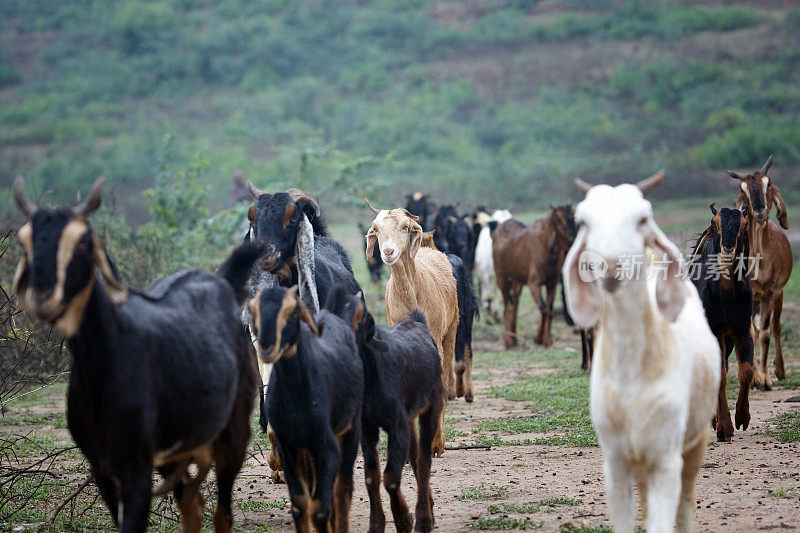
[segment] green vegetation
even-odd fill
[[[794,498],[794,488],[790,487],[789,488],[781,487],[774,490],[768,490],[767,495],[771,497],[785,499]]]
[[[764,432],[775,437],[779,440],[786,443],[791,442],[800,442],[800,410],[790,410],[766,421],[772,427]]]
[[[262,512],[271,509],[283,509],[289,502],[289,498],[277,498],[279,499],[265,501],[255,500],[247,500],[240,503],[238,505],[243,511],[258,512]]]
[[[591,422],[588,405],[589,384],[584,372],[574,368],[542,376],[525,377],[511,384],[500,387],[491,387],[489,391],[490,396],[525,402],[528,409],[532,411],[532,416],[514,419],[495,419],[482,422],[476,428],[481,431],[501,431],[513,434],[524,433],[546,433],[553,432],[557,434],[531,440],[535,444],[561,445],[568,446],[593,446],[598,444]]]
[[[539,529],[543,527],[544,523],[534,521],[527,517],[523,518],[514,518],[503,516],[482,517],[482,516],[470,522],[470,527],[477,530],[526,530]]]
[[[583,500],[563,497],[555,497],[533,502],[528,502],[521,504],[508,504],[490,505],[487,510],[492,514],[506,513],[529,514],[535,513],[543,510],[549,512],[558,507],[566,505],[571,506],[579,505]]]
[[[456,28],[438,14],[432,1],[379,0],[374,2],[152,0],[61,2],[13,0],[0,5],[0,87],[2,91],[0,180],[25,174],[37,196],[51,189],[47,202],[63,203],[101,173],[109,176],[120,205],[139,222],[146,216],[145,202],[135,193],[159,180],[163,135],[175,133],[174,151],[181,159],[202,153],[201,185],[214,187],[203,205],[220,208],[233,170],[239,167],[265,189],[300,185],[322,195],[328,204],[347,204],[390,183],[392,197],[421,186],[452,201],[541,206],[574,195],[569,177],[609,180],[642,176],[663,165],[671,176],[660,195],[709,194],[709,185],[697,181],[698,175],[730,167],[758,165],[772,151],[778,165],[800,162],[800,138],[794,121],[800,109],[798,9],[775,16],[767,10],[737,3],[694,7],[665,3],[556,0],[553,16],[538,17],[535,1],[502,1],[479,13],[464,12]],[[710,48],[689,40],[730,33],[743,32]],[[797,201],[798,193],[785,183],[787,201]]]
[[[500,485],[482,483],[478,486],[463,489],[456,497],[456,499],[461,500],[483,501],[499,499],[505,497],[508,491],[508,487]]]
[[[560,533],[612,533],[613,530],[607,526],[576,526],[571,524],[560,527]],[[637,527],[637,532],[642,530],[638,527]]]

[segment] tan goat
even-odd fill
[[[377,210],[367,203],[376,216],[366,236],[366,256],[371,257],[377,241],[382,260],[390,267],[390,277],[387,283],[385,301],[388,323],[393,325],[404,318],[415,309],[420,309],[426,316],[430,332],[441,358],[446,395],[444,402],[455,397],[455,387],[452,367],[459,317],[456,283],[451,266],[445,254],[429,247],[421,247],[424,232],[418,223],[419,217],[412,215],[405,209]],[[444,431],[445,411],[443,407],[432,449],[435,456],[442,456],[445,444]]]

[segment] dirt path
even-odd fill
[[[437,529],[441,531],[474,531],[468,524],[479,517],[502,517],[504,513],[490,514],[489,505],[520,504],[560,497],[581,500],[577,505],[559,505],[528,514],[508,514],[517,518],[529,517],[534,524],[542,523],[542,531],[557,531],[564,523],[593,526],[609,525],[603,482],[601,450],[597,447],[582,448],[531,445],[493,447],[488,450],[450,450],[441,459],[434,459],[432,481]],[[732,442],[721,444],[712,441],[697,483],[696,529],[700,531],[746,531],[800,528],[800,456],[797,444],[782,444],[773,437],[764,434],[766,420],[799,404],[785,401],[799,394],[796,390],[777,390],[769,392],[752,391],[751,397],[752,423],[747,431],[736,431]],[[468,433],[475,422],[484,419],[530,415],[523,403],[487,397],[483,393],[490,386],[512,381],[528,371],[513,364],[476,382],[478,394],[473,405],[460,401],[448,403],[448,417],[460,419],[453,426],[468,435],[452,439],[448,444],[472,442],[475,438]],[[237,497],[266,501],[288,496],[285,486],[270,484],[266,467],[248,468]],[[287,507],[258,513],[240,511],[235,521],[245,529],[266,525],[280,531],[293,528]],[[359,457],[356,468],[356,487],[351,515],[351,526],[354,531],[367,530],[369,507],[363,479],[362,461]],[[402,489],[413,509],[416,493],[412,474],[406,466]],[[457,499],[463,490],[478,488],[495,497],[482,501]],[[384,492],[384,505],[389,530],[394,529]]]

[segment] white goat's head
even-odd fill
[[[389,210],[378,210],[372,207],[367,200],[367,204],[373,212],[377,215],[366,235],[366,257],[371,259],[375,244],[378,243],[382,261],[390,266],[399,260],[407,250],[410,258],[414,258],[420,246],[423,232],[421,226],[417,223],[420,218],[401,208]]]
[[[599,318],[601,292],[614,293],[624,284],[642,281],[646,278],[648,258],[644,247],[652,248],[657,254],[661,271],[657,273],[656,296],[658,308],[667,320],[674,321],[683,308],[685,293],[681,273],[681,257],[678,249],[657,226],[653,218],[652,206],[642,195],[663,180],[663,172],[635,186],[627,184],[617,186],[599,185],[588,190],[585,199],[576,207],[575,220],[579,226],[578,233],[565,261],[563,272],[565,294],[571,315],[581,327],[592,327]],[[637,262],[642,271],[630,270],[631,262]]]

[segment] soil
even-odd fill
[[[558,531],[561,525],[568,523],[590,526],[610,525],[603,482],[602,453],[598,446],[587,448],[530,445],[493,447],[489,449],[447,450],[442,458],[434,459],[431,482],[437,531],[474,531],[469,522],[481,516],[497,518],[486,510],[492,504],[519,504],[559,497],[580,499],[581,503],[570,506],[564,505],[526,515],[509,514],[518,518],[528,517],[535,523],[542,523],[541,531]],[[767,392],[751,391],[751,426],[745,431],[736,430],[731,443],[717,443],[713,436],[697,482],[696,530],[721,532],[792,529],[800,529],[800,456],[797,443],[785,444],[764,433],[766,420],[788,410],[798,408],[798,403],[786,401],[798,395],[797,390],[775,390]],[[534,375],[543,369],[527,371],[523,365],[513,364],[475,380],[476,395],[474,404],[467,404],[461,399],[448,403],[447,416],[460,418],[453,426],[467,434],[479,420],[530,415],[523,403],[487,397],[485,391],[491,385],[501,385],[519,379],[521,374]],[[237,498],[267,501],[289,496],[286,486],[270,483],[266,465],[248,468],[237,490]],[[238,511],[235,521],[246,530],[258,524],[281,530],[293,529],[289,506],[264,513]],[[366,531],[369,519],[369,504],[365,488],[362,461],[359,456],[356,466],[356,484],[350,518],[353,531]],[[456,499],[463,490],[483,485],[490,492],[498,486],[507,488],[496,499],[477,501]],[[413,511],[416,494],[413,475],[406,465],[403,480],[403,492]],[[475,347],[477,359],[483,351],[503,351],[499,342],[481,341]],[[394,530],[386,491],[382,495],[388,530]],[[448,440],[448,446],[475,441],[473,435]],[[768,492],[787,491],[786,497],[778,497]],[[523,440],[530,435],[521,434],[512,437]],[[735,359],[731,358],[731,371],[735,373]],[[574,338],[567,338],[568,344],[575,346]],[[798,362],[793,360],[790,367],[795,368]],[[581,355],[576,352],[576,366]]]

